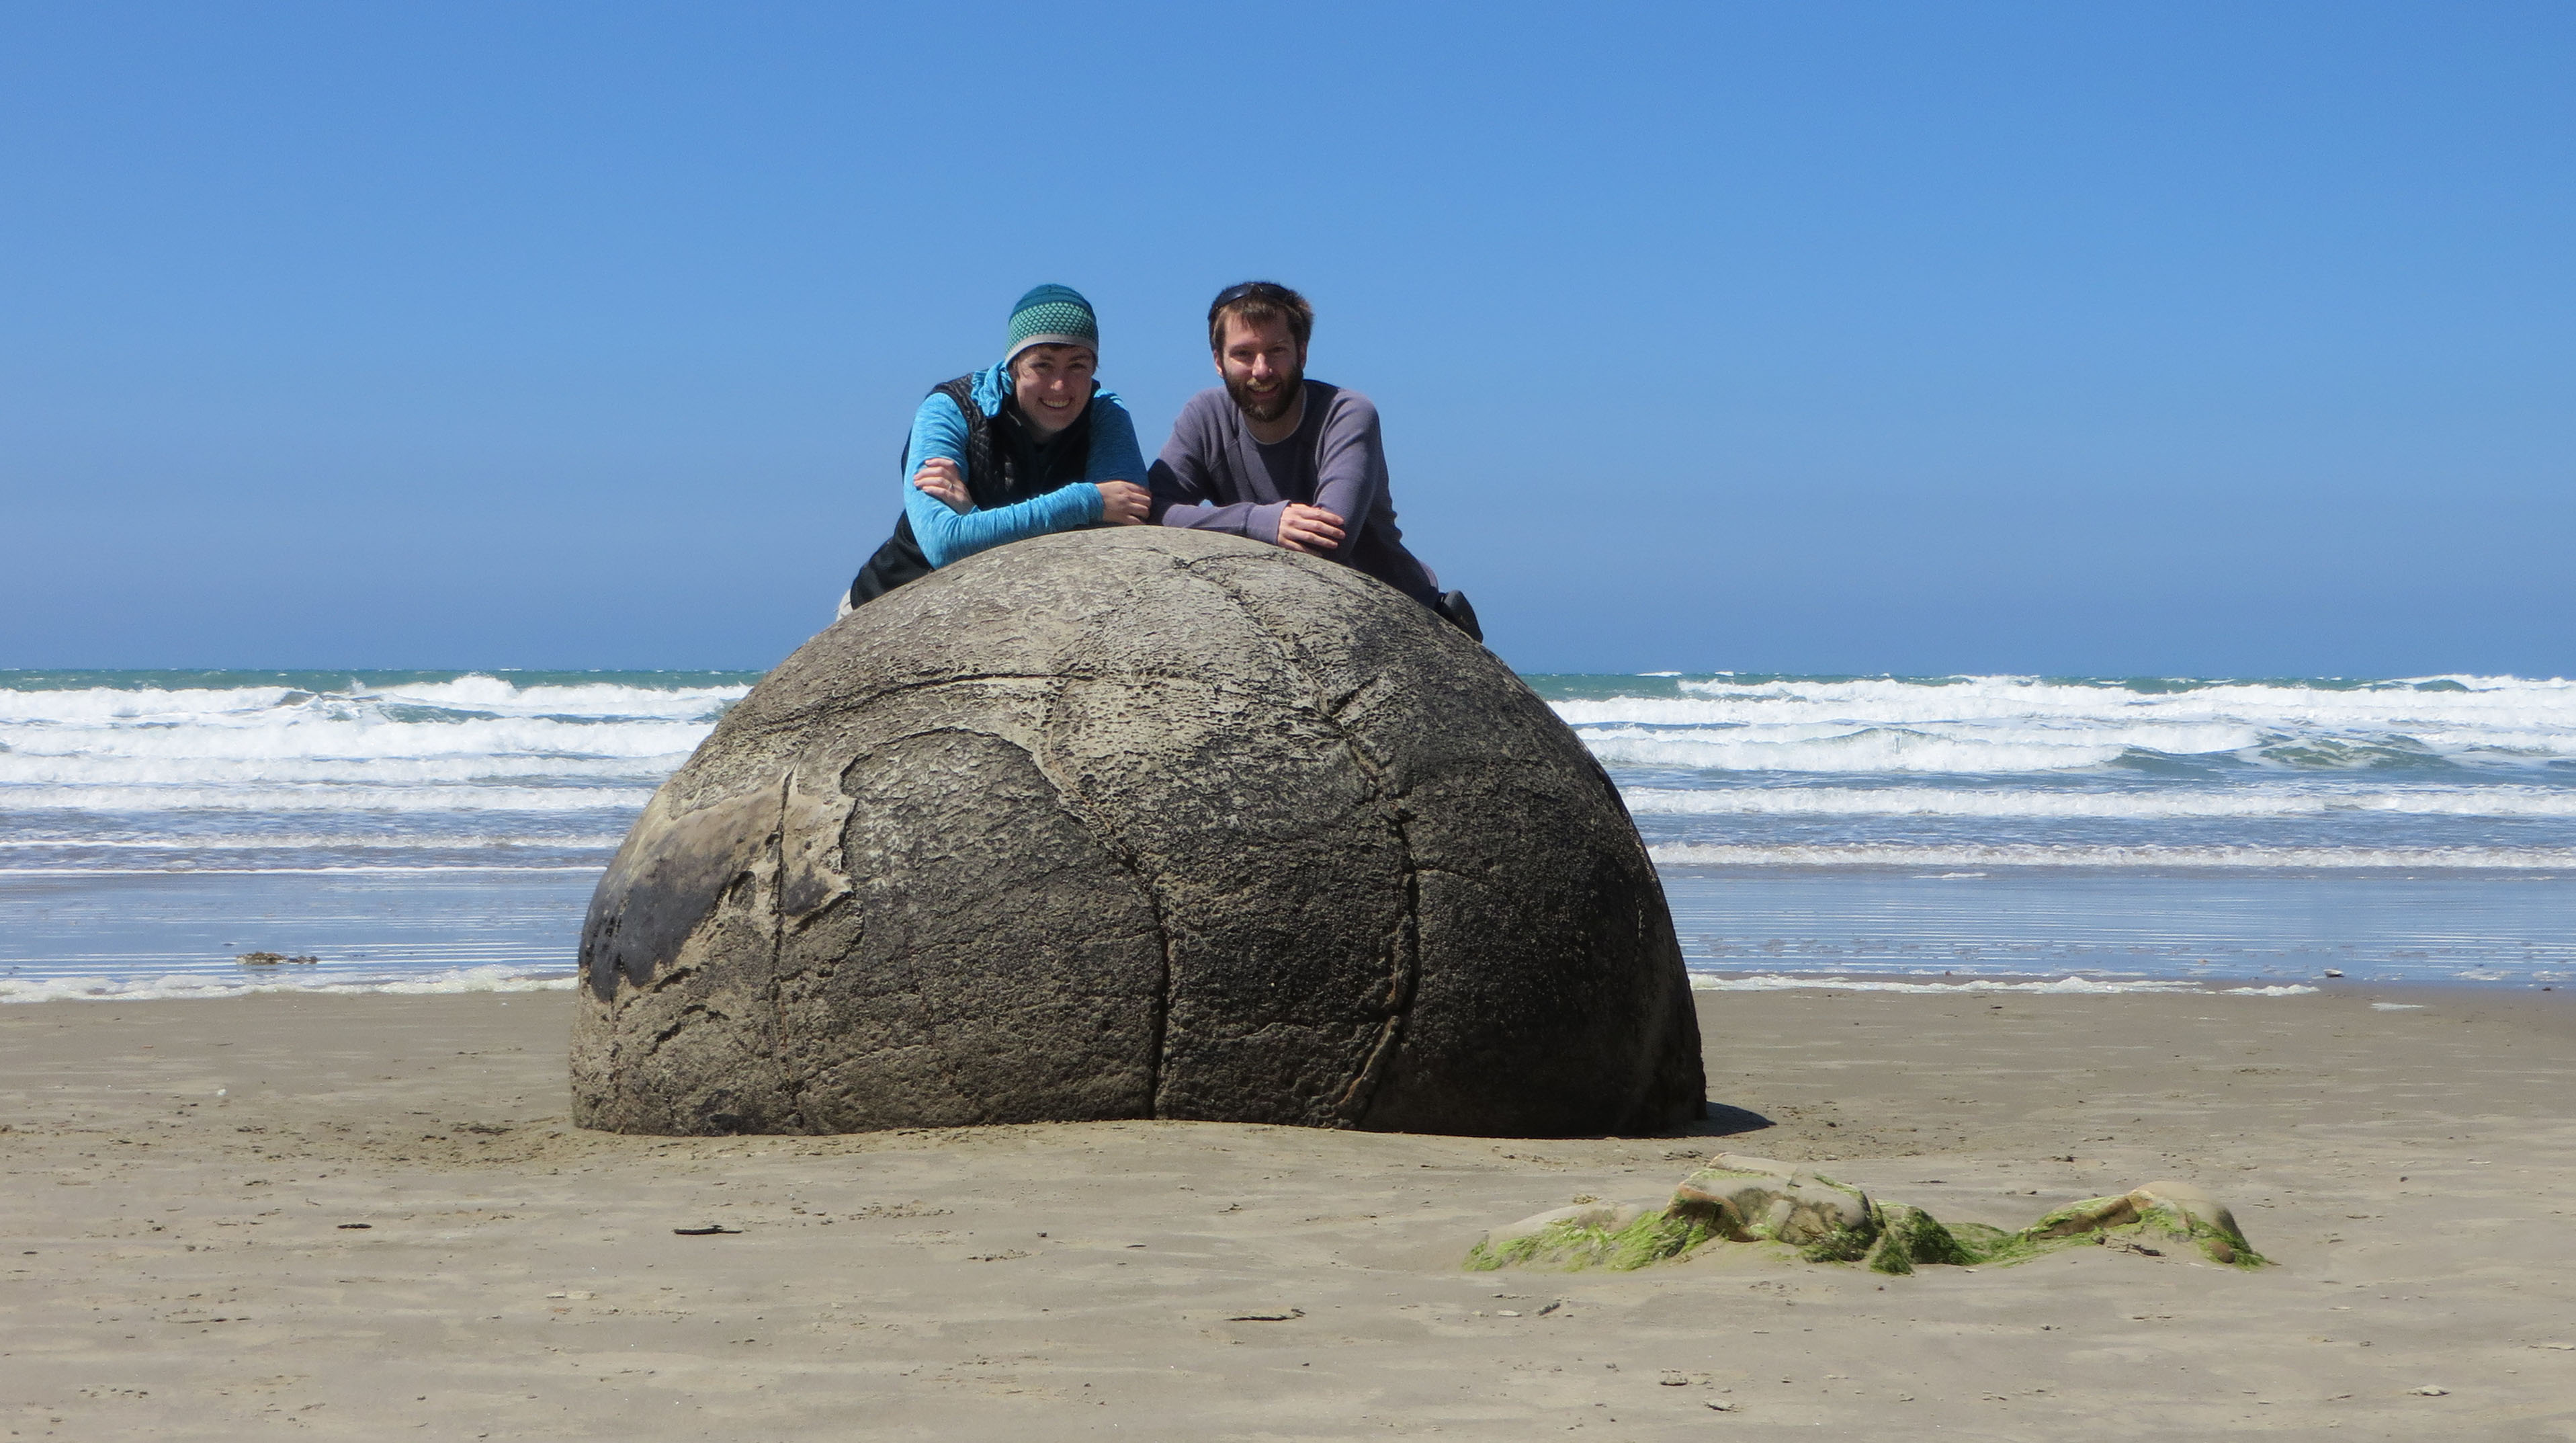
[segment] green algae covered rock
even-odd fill
[[[1595,1203],[1552,1210],[1493,1230],[1470,1251],[1466,1267],[1481,1272],[1509,1266],[1575,1271],[1598,1267],[1627,1271],[1680,1256],[1712,1236],[1701,1223],[1636,1205],[1616,1206]]]
[[[1685,1178],[1663,1209],[1585,1201],[1493,1229],[1469,1252],[1468,1268],[1633,1269],[1683,1257],[1706,1244],[1771,1245],[1816,1263],[1859,1263],[1880,1274],[1906,1275],[1923,1265],[2008,1265],[2076,1244],[2120,1245],[2161,1257],[2157,1242],[2192,1246],[2216,1263],[2248,1269],[2265,1266],[2224,1205],[2194,1184],[2166,1181],[2060,1208],[2015,1233],[1980,1224],[1946,1225],[1918,1206],[1874,1201],[1859,1189],[1794,1164],[1723,1152]]]
[[[1663,1208],[1589,1202],[1541,1213],[1492,1230],[1470,1251],[1467,1266],[1478,1271],[1510,1266],[1578,1270],[1595,1267],[1633,1269],[1679,1257],[1710,1241],[1787,1246],[1812,1261],[1857,1261],[1873,1255],[1885,1232],[1878,1207],[1859,1189],[1800,1167],[1764,1158],[1721,1153],[1686,1179]],[[1911,1256],[1902,1242],[1891,1257]]]
[[[2227,1207],[2198,1186],[2173,1180],[2146,1184],[2125,1194],[2087,1200],[2053,1211],[2017,1233],[2005,1235],[1987,1247],[1989,1259],[2009,1263],[2075,1243],[2120,1243],[2152,1254],[2160,1251],[2145,1244],[2158,1241],[2195,1248],[2217,1264],[2253,1269],[2269,1262],[2252,1248]]]
[[[1872,1204],[1863,1191],[1795,1166],[1763,1158],[1723,1152],[1681,1182],[1666,1211],[1702,1222],[1713,1235],[1740,1242],[1766,1241],[1846,1252],[1858,1238],[1860,1251],[1849,1252],[1857,1260],[1873,1235]]]
[[[1876,1210],[1877,1235],[1862,1259],[1871,1271],[1894,1275],[1911,1274],[1917,1264],[1961,1265],[1979,1262],[1978,1254],[1953,1231],[1923,1209],[1904,1204],[1881,1204]]]

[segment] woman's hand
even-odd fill
[[[1150,494],[1147,489],[1132,482],[1113,480],[1095,484],[1102,499],[1102,523],[1112,525],[1132,525],[1146,522],[1150,511]]]
[[[947,505],[956,512],[963,513],[972,509],[972,502],[964,482],[962,470],[954,459],[944,457],[932,457],[924,462],[911,482],[915,487]]]

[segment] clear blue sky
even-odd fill
[[[995,358],[1009,301],[1045,279],[1082,288],[1104,317],[1103,380],[1128,398],[1150,451],[1207,370],[1199,317],[1218,286],[1259,275],[1304,288],[1322,312],[1309,370],[1378,400],[1407,538],[1482,610],[1495,648],[1522,669],[2270,674],[2576,673],[2576,6],[2552,4],[1814,4],[1064,7],[642,4],[14,4],[0,25],[0,665],[767,666],[814,629],[899,507],[894,448],[926,386]]]

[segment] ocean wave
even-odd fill
[[[329,785],[393,787],[496,783],[517,780],[534,782],[656,784],[685,761],[687,751],[613,758],[507,755],[383,758],[308,757],[246,758],[140,758],[116,756],[38,756],[0,752],[0,795],[12,795],[17,788],[214,787],[249,785]]]
[[[496,863],[467,863],[459,864],[420,864],[241,867],[237,866],[209,867],[178,865],[152,867],[0,867],[0,876],[77,878],[151,876],[255,876],[288,875],[338,876],[518,873],[597,873],[603,869],[600,864],[548,865]]]
[[[2023,715],[1980,719],[1922,716],[1895,723],[1824,717],[1689,721],[1648,716],[1620,716],[1601,704],[1557,703],[1558,715],[1588,738],[1683,737],[1764,744],[1864,743],[1876,739],[1920,739],[2008,746],[2108,748],[2178,755],[2200,755],[2251,750],[2286,739],[2282,734],[2235,720],[2195,721],[2159,718],[2108,718],[2090,723]]]
[[[586,715],[636,717],[663,717],[711,720],[724,707],[748,694],[749,686],[737,685],[648,688],[614,683],[520,685],[491,675],[471,674],[449,682],[405,685],[365,690],[366,697],[389,701],[525,715]]]
[[[624,834],[592,831],[551,832],[533,828],[509,833],[420,831],[278,832],[207,833],[172,831],[114,835],[37,831],[0,837],[0,856],[12,850],[44,849],[61,851],[130,850],[189,852],[261,851],[266,852],[327,850],[344,851],[498,850],[519,849],[566,850],[612,850],[622,843]]]
[[[230,811],[520,812],[633,811],[706,737],[722,709],[747,689],[739,685],[656,688],[621,683],[520,685],[484,674],[318,694],[283,685],[224,688],[89,687],[54,690],[0,690],[0,804],[15,812],[61,808],[85,812]]]
[[[2576,870],[2576,848],[2432,847],[2428,848],[2196,846],[2173,845],[2015,844],[1920,845],[1876,844],[1743,845],[1680,843],[1649,846],[1650,859],[1664,865],[1915,868],[2002,867],[2137,869],[2405,870],[2410,871],[2491,870],[2529,871]]]
[[[548,718],[454,720],[432,723],[371,718],[265,717],[247,724],[197,720],[128,727],[64,726],[44,728],[0,727],[7,758],[71,758],[185,762],[424,759],[528,755],[604,761],[685,756],[710,732],[712,723],[649,720],[581,725]]]
[[[253,786],[226,787],[48,786],[13,787],[0,792],[0,800],[10,811],[59,810],[102,812],[216,811],[239,812],[511,812],[640,811],[652,795],[652,788],[563,786],[550,788],[459,785],[396,787],[316,784],[308,787]]]
[[[1910,993],[1984,993],[2001,992],[2049,995],[2113,995],[2139,993],[2196,993],[2213,991],[2236,995],[2286,996],[2313,994],[2319,989],[2302,985],[2211,989],[2193,979],[2067,977],[2051,980],[2014,980],[1966,977],[1940,981],[1910,981],[1872,976],[1766,974],[1742,977],[1719,977],[1693,973],[1689,982],[1693,991],[1750,991],[1829,990]]]
[[[2352,683],[2317,680],[2128,682],[1989,675],[1931,679],[1864,678],[1836,679],[1774,678],[1744,683],[1721,677],[1677,682],[1682,695],[1726,707],[1828,707],[1860,719],[1896,722],[1922,717],[2047,716],[2077,718],[2160,716],[2190,719],[2381,719],[2531,722],[2555,731],[2576,720],[2576,684],[2567,680],[2463,676]]]
[[[378,688],[359,683],[337,690],[309,690],[283,684],[217,688],[107,687],[26,690],[0,687],[0,723],[134,723],[233,724],[294,716],[343,718],[407,708],[436,713],[711,722],[750,688],[739,685],[644,687],[620,683],[519,685],[490,675],[470,674],[449,681],[404,683]]]
[[[2290,767],[2355,767],[2421,755],[2478,762],[2550,761],[2576,756],[2576,684],[2508,678],[2437,679],[2353,686],[2316,683],[2174,683],[2155,686],[1964,676],[1945,680],[1851,679],[1688,680],[1674,684],[1678,694],[1562,698],[1549,703],[1562,719],[1636,764],[1743,770],[2053,770],[2102,764],[2123,754],[2201,756],[2228,753]]]
[[[291,977],[274,974],[181,973],[147,977],[120,977],[107,975],[0,978],[0,1003],[59,1001],[132,1001],[232,997],[263,993],[293,993],[402,995],[509,994],[572,990],[578,979],[555,968],[542,972],[492,965],[448,969],[421,975],[382,974],[359,978],[314,975]]]
[[[2099,791],[1932,787],[1738,787],[1721,789],[1627,788],[1621,793],[1631,812],[1644,815],[1918,817],[2022,819],[2096,819],[2289,818],[2351,813],[2478,817],[2576,817],[2576,792],[2534,787],[2493,786],[2333,790],[2276,788]]]
[[[1577,734],[1604,764],[1702,770],[1855,773],[1934,773],[1979,774],[2070,770],[2097,767],[2120,758],[2129,749],[2121,742],[2082,737],[1986,739],[1926,735],[1918,732],[1882,729],[1812,737],[1772,737],[1742,733],[1699,734],[1621,729],[1585,729]]]

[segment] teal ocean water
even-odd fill
[[[2331,970],[2355,979],[2555,986],[2576,967],[2576,684],[2467,675],[2400,680],[1661,675],[1528,677],[1610,770],[1661,868],[1690,963],[1711,987],[1837,985],[2308,986]],[[562,985],[592,884],[637,810],[757,676],[738,672],[85,672],[0,672],[0,999],[217,995],[277,986],[415,991]],[[245,968],[233,958],[251,950],[318,957],[309,967]]]

